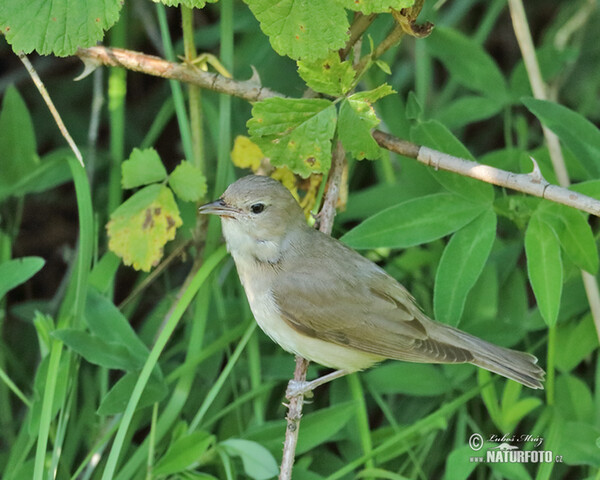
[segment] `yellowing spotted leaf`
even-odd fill
[[[233,148],[231,154],[232,161],[234,165],[240,168],[249,168],[254,172],[256,172],[260,166],[262,160],[265,156],[260,147],[249,138],[245,136],[239,135],[235,139]]]
[[[152,267],[157,265],[162,258],[164,245],[175,237],[176,230],[182,223],[177,205],[170,189],[163,185],[152,185],[141,189],[114,211],[107,226],[107,230],[109,238],[109,249],[122,258],[125,265],[132,265],[135,270],[149,271]]]

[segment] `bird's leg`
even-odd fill
[[[286,398],[290,399],[290,398],[301,395],[307,396],[316,388],[335,379],[342,377],[350,373],[348,370],[341,369],[320,377],[314,380],[310,381],[299,382],[294,380],[290,380],[286,392]]]

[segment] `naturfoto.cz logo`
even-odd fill
[[[521,450],[517,445],[512,445],[507,442],[526,443],[534,443],[535,448],[541,446],[543,442],[543,438],[538,436],[528,435],[511,436],[507,435],[500,436],[493,434],[486,441],[480,433],[473,433],[469,439],[469,446],[474,451],[480,451],[486,442],[498,444],[488,449],[485,456],[473,456],[469,458],[472,463],[550,463],[555,462],[560,463],[564,460],[561,455],[554,455],[553,451],[545,450]]]

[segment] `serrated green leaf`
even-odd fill
[[[433,396],[442,395],[452,390],[452,385],[448,378],[445,377],[439,368],[432,365],[401,362],[392,362],[368,371],[365,375],[366,380],[370,388],[382,395],[391,394],[402,394],[420,396]]]
[[[338,123],[338,135],[345,149],[351,153],[356,158],[360,160],[365,159],[375,160],[381,156],[381,149],[371,134],[371,130],[377,126],[380,122],[370,104],[366,101],[346,99],[342,102],[340,109]]]
[[[454,232],[470,222],[485,210],[487,206],[476,203],[470,202],[461,197],[446,193],[440,193],[417,198],[393,206],[369,218],[343,236],[341,240],[350,246],[357,249],[388,247],[393,248],[404,248],[432,241]]]
[[[551,202],[542,202],[538,208],[538,213],[541,217],[554,231],[559,240],[561,246],[567,255],[576,266],[592,274],[597,272],[599,263],[597,247],[593,233],[590,226],[586,220],[583,213],[572,208]]]
[[[178,197],[185,201],[196,202],[203,198],[207,191],[206,178],[199,169],[187,161],[182,161],[169,176],[169,184]]]
[[[331,140],[335,131],[336,121],[336,112],[335,107],[330,101],[321,99],[294,99],[272,98],[255,104],[252,111],[253,117],[246,123],[253,140],[270,159],[274,166],[286,166],[299,175],[307,177],[314,172],[327,172],[331,163]]]
[[[196,431],[180,437],[172,443],[165,454],[158,461],[153,469],[153,474],[158,475],[170,475],[181,472],[194,466],[201,458],[206,451],[215,441],[215,437],[207,432],[203,431]]]
[[[495,99],[504,104],[509,101],[509,97],[506,80],[493,59],[482,47],[479,43],[457,31],[446,27],[437,26],[430,36],[425,40],[427,48],[431,55],[439,59],[457,82],[472,90],[480,92],[491,98]]]
[[[414,0],[335,0],[341,5],[348,9],[362,12],[363,14],[380,13],[389,13],[392,9],[397,10],[410,7],[414,4]]]
[[[119,343],[108,342],[98,337],[82,331],[73,329],[63,329],[52,332],[53,336],[59,339],[90,363],[101,366],[105,368],[129,371],[140,369],[144,364],[131,353],[129,349]]]
[[[36,274],[45,264],[45,260],[40,257],[21,257],[0,263],[0,300],[10,290],[25,282]]]
[[[323,59],[319,59],[312,61],[297,61],[298,73],[310,88],[318,92],[334,96],[340,96],[345,94],[352,86],[356,72],[353,68],[351,62],[347,61],[342,62],[337,51],[331,51],[328,56]]]
[[[274,50],[281,55],[286,55],[295,60],[310,61],[326,57],[331,50],[338,50],[344,46],[348,38],[348,20],[344,8],[333,0],[245,0],[252,12],[259,21],[261,29],[268,37]]]
[[[167,177],[167,173],[158,154],[154,148],[150,148],[142,150],[135,147],[129,158],[122,163],[122,188],[129,189],[162,181]]]
[[[132,394],[139,375],[139,371],[133,371],[127,373],[120,379],[113,386],[103,398],[97,411],[98,415],[116,415],[124,412]],[[160,376],[153,372],[147,384],[137,405],[136,409],[140,409],[161,401],[165,398],[169,391],[164,379]]]
[[[578,158],[593,178],[600,177],[600,130],[593,124],[581,115],[563,106],[550,101],[539,100],[532,98],[525,98],[521,100],[525,105],[539,120],[556,134],[561,140]]]
[[[168,187],[160,185],[151,185],[137,192],[111,214],[111,219],[106,226],[109,238],[109,249],[122,258],[125,265],[132,265],[136,269],[149,271],[152,266],[156,266],[162,257],[164,245],[175,237],[176,229],[183,224],[178,209],[171,191]]]
[[[488,258],[496,235],[496,214],[490,209],[485,212],[466,226],[454,233],[445,249],[439,264],[436,276],[434,294],[434,310],[436,320],[452,325],[457,326],[461,318],[467,296],[479,277]]]
[[[21,51],[29,53],[35,50],[40,54],[45,55],[53,54],[59,56],[66,56],[74,54],[78,47],[86,47],[95,45],[104,36],[104,31],[111,27],[118,19],[120,10],[123,4],[123,0],[99,0],[88,2],[83,7],[79,0],[30,0],[26,1],[4,1],[0,3],[0,29],[15,52]]]
[[[474,158],[465,146],[443,125],[437,121],[433,120],[420,122],[412,128],[410,133],[412,141],[416,143],[444,153],[463,158],[474,160]],[[454,173],[430,168],[428,171],[441,185],[451,192],[471,200],[489,204],[493,201],[494,195],[493,185],[470,178],[465,177]]]
[[[0,194],[4,191],[10,193],[13,187],[38,167],[39,161],[36,151],[36,143],[32,120],[25,103],[16,89],[10,85],[5,94],[0,112],[0,166]]]
[[[548,326],[554,326],[557,319],[560,305],[562,289],[562,279],[563,275],[559,241],[553,231],[539,216],[534,213],[529,222],[525,235],[525,248],[527,259],[527,266],[529,278],[542,316]]]
[[[249,477],[256,480],[266,480],[275,477],[279,472],[278,466],[272,454],[266,448],[255,442],[247,440],[231,438],[220,443],[219,447],[223,449],[231,456],[236,456],[241,458],[245,473]]]

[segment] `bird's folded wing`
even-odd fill
[[[320,268],[318,277],[308,270],[306,264],[299,261],[289,269],[287,275],[280,275],[272,288],[273,297],[282,317],[295,330],[305,335],[381,356],[406,361],[444,363],[468,362],[474,359],[468,350],[451,344],[434,340],[428,335],[428,326],[431,322],[419,309],[406,289],[369,261],[352,252],[351,263],[348,256],[343,269],[330,258],[324,257],[319,259]]]

